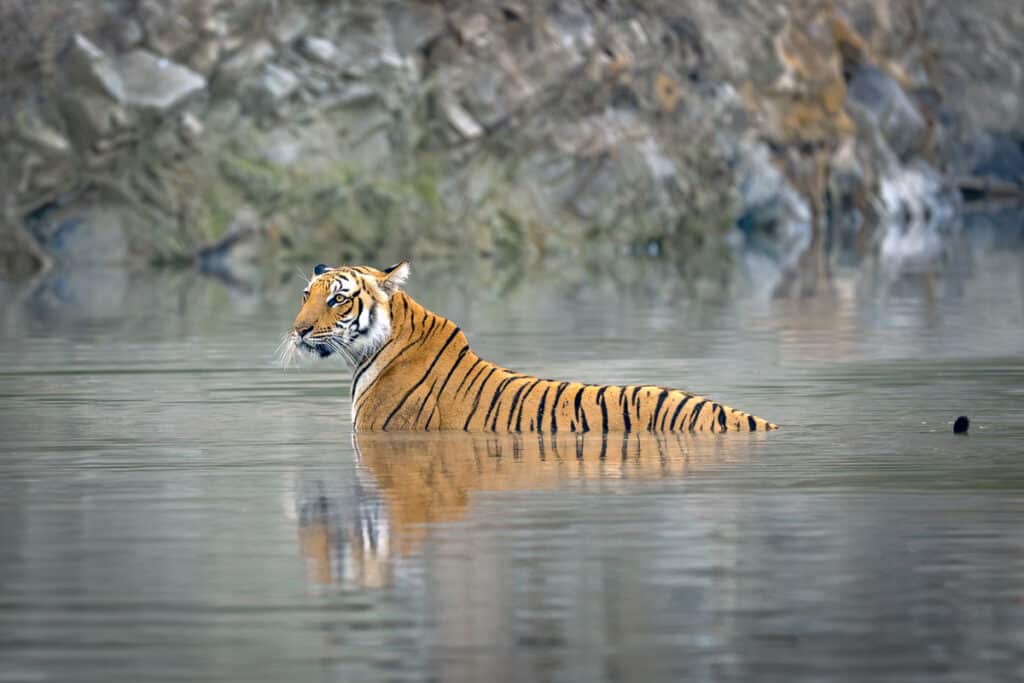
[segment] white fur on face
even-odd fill
[[[310,294],[318,281],[325,277],[330,278],[325,303],[340,294],[351,298],[362,288],[370,295],[363,299],[365,305],[356,320],[337,321],[329,338],[318,337],[314,342],[332,347],[337,354],[347,359],[354,367],[358,367],[385,344],[391,333],[391,322],[386,303],[377,299],[375,282],[363,282],[366,278],[357,274],[341,274],[336,271],[327,271],[308,280],[305,294]],[[296,357],[304,356],[309,349],[305,347],[294,333],[289,333],[279,348],[277,355],[279,364],[286,366],[295,361]]]

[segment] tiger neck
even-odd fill
[[[422,306],[403,291],[394,294],[388,302],[390,330],[386,340],[355,367],[353,374],[351,399],[354,420],[359,409],[371,390],[389,392],[388,384],[391,371],[401,364],[423,362],[423,350],[434,335],[447,331],[446,335],[463,335],[454,323]]]

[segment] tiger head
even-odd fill
[[[295,349],[324,358],[336,352],[355,365],[373,353],[388,339],[391,329],[388,301],[401,287],[409,276],[409,264],[404,261],[383,271],[365,266],[328,267],[322,264],[315,266],[313,275],[302,293],[302,306],[285,341],[282,360],[287,360]]]

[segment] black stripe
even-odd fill
[[[430,325],[428,329],[423,333],[423,338],[429,338],[434,332],[436,326],[437,328],[438,316],[431,316]],[[429,310],[423,319],[426,320],[426,316],[430,315]]]
[[[588,386],[583,386],[577,393],[574,399],[575,416],[581,423],[581,428],[583,432],[589,431],[586,415],[585,408],[582,408],[582,395]]]
[[[599,459],[603,460],[606,458],[607,450],[607,437],[602,436],[601,443],[601,449]]]
[[[367,386],[363,393],[363,396],[367,395],[369,391],[385,373],[397,360],[403,354],[412,347],[422,343],[423,339],[422,337],[412,341],[396,353],[379,372],[373,383]]]
[[[665,431],[666,424],[669,414],[669,412],[666,405],[666,409],[664,413],[662,413],[661,423],[659,427],[658,426],[658,431],[663,432]]]
[[[510,406],[508,418],[506,427],[506,431],[511,431],[511,425],[515,410],[519,403],[520,397],[523,395],[523,391],[529,386],[534,386],[523,384],[516,392],[513,397],[513,400]]]
[[[558,430],[557,425],[558,402],[561,395],[569,383],[567,382],[561,382],[559,385],[552,403],[552,422],[551,429],[552,433],[557,433]]]
[[[378,374],[378,378],[402,355],[410,348],[418,343],[423,342],[429,333],[428,331],[408,344],[396,353],[381,370]],[[376,360],[380,353],[395,339],[392,337],[378,350],[367,364],[366,363],[355,379],[356,382],[362,375]],[[373,386],[372,384],[364,390],[364,394]],[[408,338],[413,336],[411,331]],[[355,387],[355,381],[353,384],[353,392]],[[405,300],[403,297],[403,305],[405,305]],[[357,413],[359,408],[357,406]]]
[[[635,410],[636,418],[639,419],[640,417],[640,402],[638,398],[638,393],[643,387],[639,386],[634,387],[634,388],[631,400],[633,404]]]
[[[437,395],[440,397],[451,378],[455,370],[465,357],[469,350],[469,345],[465,344],[460,350],[457,358],[446,375]]]
[[[648,431],[653,431],[656,424],[658,416],[665,401],[668,395],[668,390],[662,389],[655,406],[654,412],[649,420]]]
[[[497,386],[486,414],[483,422],[485,427],[495,409],[501,395],[507,386],[519,377],[507,377]],[[495,414],[495,418],[492,422],[492,431],[493,431],[497,418],[497,414]]]
[[[719,406],[718,422],[723,432],[728,431],[726,421],[725,406]]]
[[[521,432],[522,415],[526,404],[526,400],[532,391],[542,380],[538,379],[531,384],[526,392],[523,396],[522,401],[519,406],[519,411],[516,423],[516,432]],[[532,420],[530,431],[532,431]],[[510,415],[511,417],[511,410]]]
[[[483,359],[478,357],[478,360],[469,368],[457,387],[455,391],[456,395],[458,395],[458,393],[462,388],[466,380],[476,367],[479,363],[483,362]]]
[[[460,332],[460,328],[457,325],[454,330],[438,352],[426,371],[423,375],[403,397],[389,415],[382,425],[382,431],[386,431],[387,426],[391,420],[400,409],[412,393],[424,383],[427,378],[431,373],[443,354],[450,344]]]
[[[693,431],[696,421],[707,402],[706,400],[698,403],[694,408],[691,414],[691,419],[688,426],[687,431]]]
[[[466,387],[464,395],[468,396],[473,387],[478,379],[482,376],[489,366],[485,363],[477,372],[476,374],[470,382]],[[491,365],[492,371],[498,369]]]
[[[748,427],[750,431],[757,431],[757,424],[755,418],[752,416],[748,416]]]
[[[436,379],[435,379],[427,393],[424,397],[420,404],[413,422],[413,427],[417,427],[415,426],[418,425],[419,419],[425,406],[428,401],[432,396],[433,390],[436,385]]]
[[[620,403],[623,408],[623,415],[624,429],[627,433],[631,431],[631,422],[629,414],[628,405],[625,400],[626,387],[620,387]]]
[[[542,430],[542,425],[543,413],[547,396],[550,390],[550,384],[549,384],[542,395],[537,412],[536,423],[536,429],[538,433]]]
[[[603,385],[598,391],[596,397],[601,409],[602,417],[602,433],[607,434],[608,430],[608,412],[606,402],[604,395],[608,387]]]
[[[586,388],[586,386],[582,386],[577,392],[573,399],[574,411],[575,419],[579,419],[580,412],[582,399],[582,395]]]
[[[431,421],[434,416],[438,411],[438,402],[439,401],[435,400],[433,407],[428,417],[424,427],[425,431],[429,432]]]
[[[686,395],[683,399],[677,406],[675,410],[672,415],[669,425],[669,431],[675,431],[676,422],[683,408],[688,402],[692,398],[690,395]]]
[[[363,375],[373,364],[386,347],[387,348],[392,342],[392,339],[389,339],[384,345],[383,344],[366,363],[358,369],[353,379],[352,387],[353,395],[359,380]]]
[[[451,367],[439,389],[438,389],[433,408],[428,416],[425,426],[425,430],[429,431],[430,422],[437,410],[440,399],[455,370],[469,351],[469,345],[465,344],[459,352],[456,360]],[[429,394],[433,394],[433,384]]]
[[[496,366],[491,368],[490,372],[486,376],[478,389],[470,414],[468,415],[464,425],[464,431],[468,431],[469,424],[479,405],[482,392],[490,378],[498,369]]]

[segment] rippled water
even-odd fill
[[[842,283],[831,298],[789,302],[678,284],[672,274],[653,266],[613,273],[542,272],[504,282],[492,273],[420,268],[408,286],[414,297],[461,323],[480,354],[506,365],[542,375],[619,383],[657,382],[702,392],[785,425],[775,434],[571,439],[374,435],[352,438],[345,366],[330,361],[284,372],[269,360],[298,305],[298,283],[246,289],[186,276],[62,275],[5,303],[0,364],[0,681],[287,680],[733,680],[970,681],[1024,679],[1024,268],[1020,254],[991,255],[964,281],[901,284],[881,291]],[[952,435],[951,420],[962,413],[973,419],[969,436]]]

